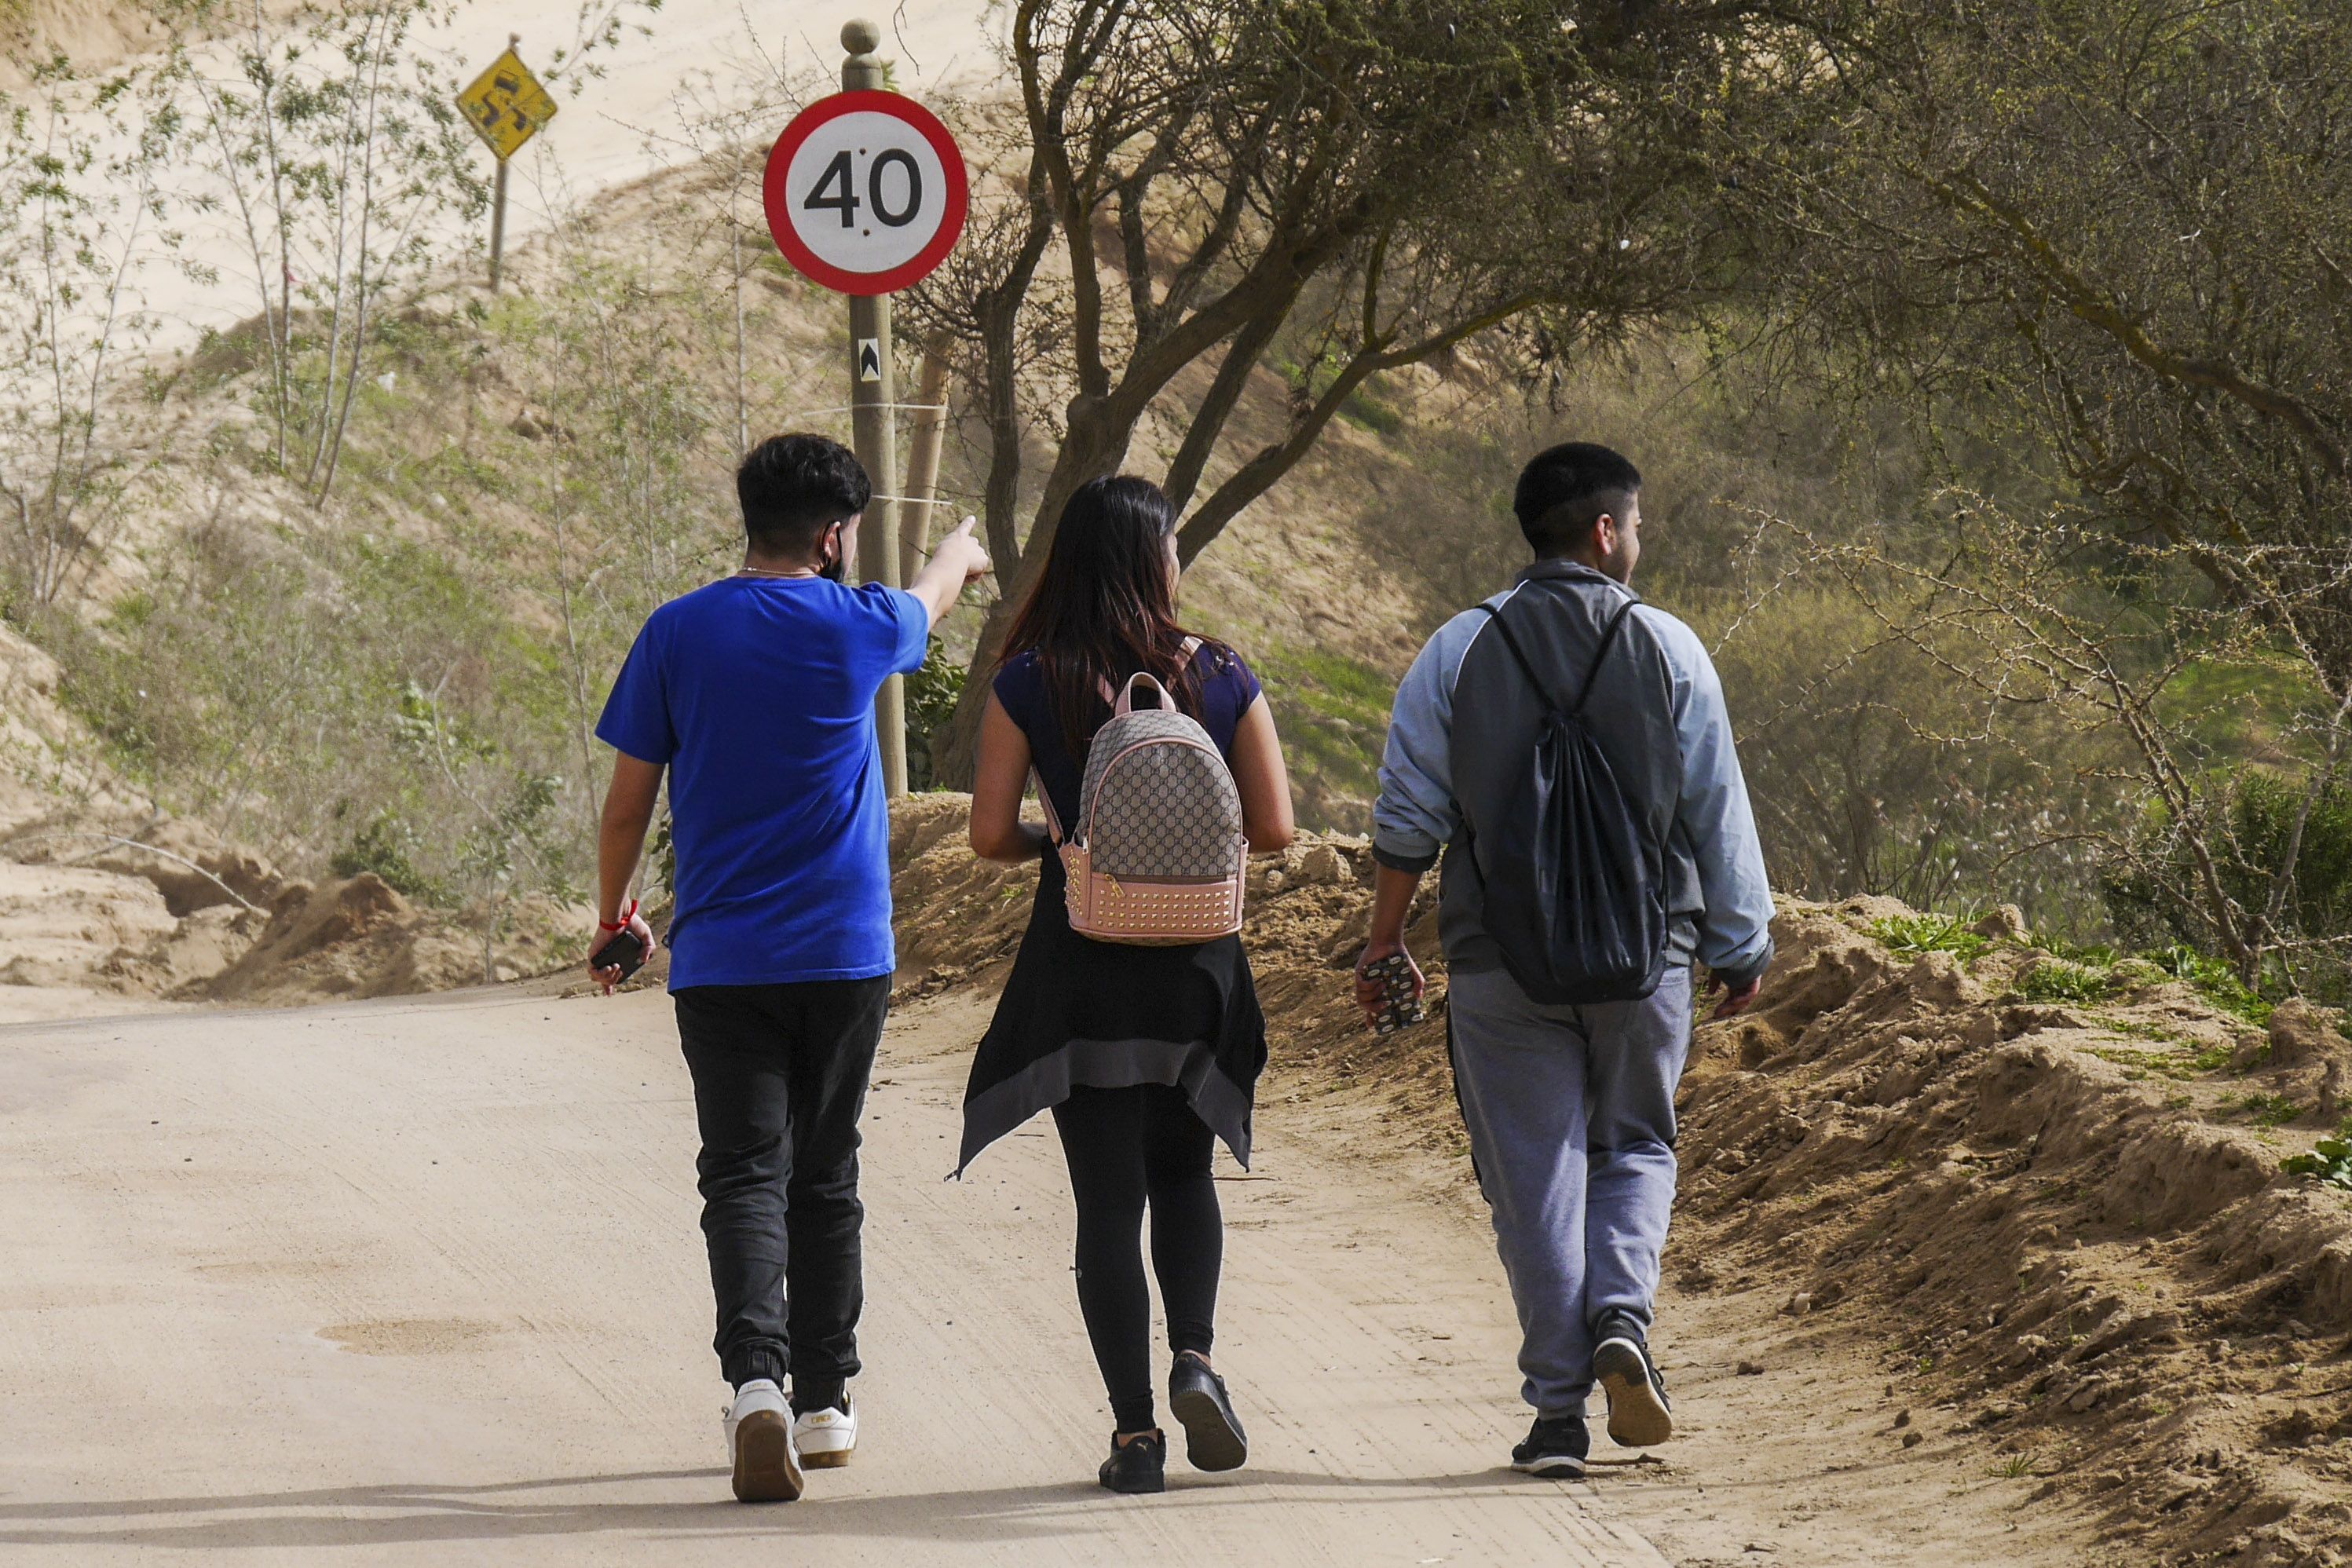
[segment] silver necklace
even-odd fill
[[[744,566],[739,570],[738,576],[753,576],[792,580],[813,577],[818,574],[807,568],[793,571],[782,571]]]

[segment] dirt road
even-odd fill
[[[728,1501],[692,1174],[692,1113],[663,998],[564,1001],[508,991],[286,1012],[179,1014],[0,1030],[0,1557],[104,1564],[227,1548],[239,1562],[559,1563],[734,1561],[755,1540],[833,1549],[843,1562],[1089,1563],[1116,1560],[1382,1564],[1664,1563],[1586,1487],[1528,1480],[1498,1464],[1524,1418],[1510,1397],[1507,1303],[1484,1239],[1269,1123],[1255,1172],[1219,1165],[1231,1228],[1219,1359],[1241,1393],[1254,1439],[1253,1468],[1229,1479],[1176,1470],[1162,1499],[1110,1499],[1090,1479],[1109,1424],[1068,1282],[1069,1207],[1056,1149],[1040,1123],[986,1155],[964,1183],[948,1183],[971,1002],[908,1010],[894,1023],[868,1113],[867,1428],[856,1468],[818,1476],[803,1503],[750,1510]]]

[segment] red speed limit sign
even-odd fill
[[[969,194],[965,168],[949,131],[927,109],[896,92],[846,91],[819,100],[795,117],[776,141],[766,164],[762,198],[772,235],[782,254],[799,272],[822,287],[852,296],[877,296],[907,287],[929,274],[953,248],[966,219]]]

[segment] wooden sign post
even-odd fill
[[[966,170],[951,136],[929,110],[886,89],[878,27],[860,19],[843,27],[843,91],[812,104],[790,122],[769,155],[762,196],[772,233],[783,257],[812,281],[848,296],[850,395],[854,449],[878,493],[864,513],[856,546],[859,580],[900,584],[899,542],[887,494],[898,476],[890,294],[927,277],[954,247],[965,220],[969,198]],[[877,695],[876,720],[887,792],[900,796],[907,788],[903,683],[893,676]]]
[[[853,356],[851,395],[854,450],[878,493],[895,489],[897,477],[894,364],[891,299],[887,293],[849,296],[849,332]],[[899,551],[891,503],[877,497],[866,507],[859,531],[860,580],[900,586]],[[908,792],[903,679],[892,675],[877,695],[876,720],[880,742],[887,795],[894,799]],[[840,71],[843,92],[885,91],[887,77],[877,54],[879,32],[872,23],[856,19],[844,26],[840,38],[848,54]],[[878,171],[873,180],[876,207],[880,208]]]

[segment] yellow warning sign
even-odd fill
[[[502,162],[509,157],[557,113],[557,104],[510,47],[457,97],[457,103],[477,131]]]

